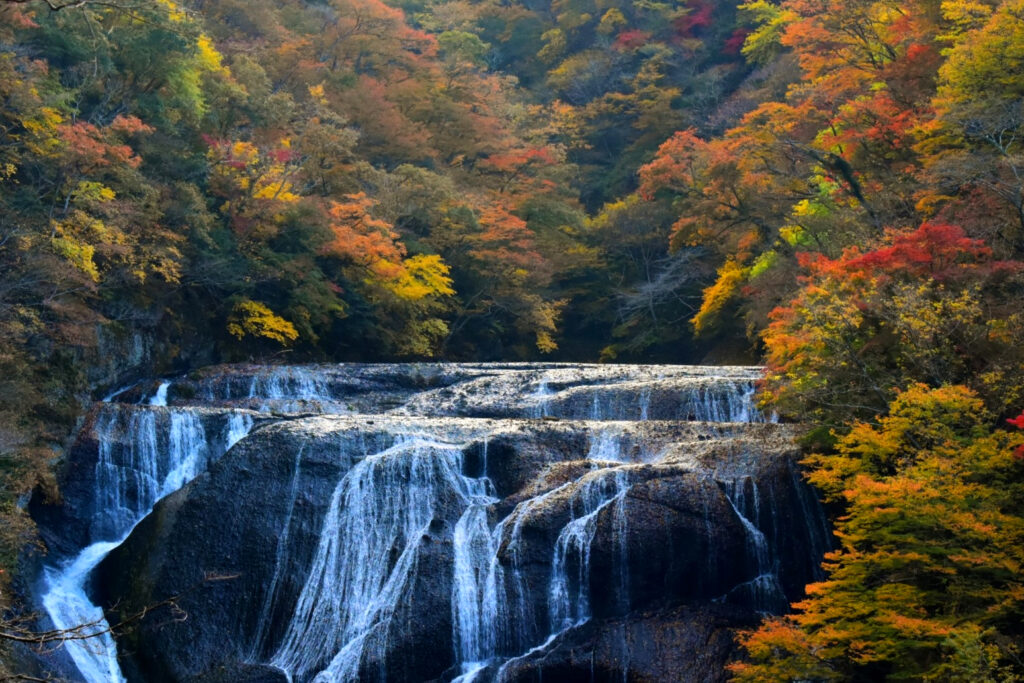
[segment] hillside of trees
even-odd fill
[[[807,426],[805,468],[829,504],[838,532],[826,582],[814,585],[794,613],[741,636],[749,657],[733,665],[737,680],[1020,680],[1024,675],[1024,190],[1024,0],[685,0],[110,0],[0,0],[0,608],[7,604],[16,558],[35,538],[21,505],[34,488],[58,497],[51,471],[86,402],[118,377],[186,370],[198,363],[243,360],[536,360],[764,363],[763,404]]]

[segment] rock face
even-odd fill
[[[192,681],[724,681],[724,664],[733,653],[731,628],[755,624],[759,614],[782,611],[816,575],[829,538],[817,501],[793,468],[788,427],[771,423],[751,404],[756,368],[430,364],[216,368],[125,394],[123,401],[167,403],[167,407],[112,404],[99,408],[69,467],[97,487],[92,498],[85,484],[60,509],[39,508],[38,518],[88,529],[92,542],[118,537],[82,589],[115,620],[176,595],[175,603],[152,611],[116,642],[116,650],[78,667],[87,680]],[[183,449],[171,430],[185,414],[202,426],[206,441],[187,476],[171,473]],[[154,464],[139,455],[132,425],[147,423],[155,418]],[[113,467],[130,483],[142,469],[160,486],[125,485],[112,497],[102,471]],[[53,545],[74,552],[53,526]],[[111,516],[112,502],[132,511]]]

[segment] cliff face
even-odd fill
[[[112,495],[102,475],[92,477],[98,493],[47,512],[54,519],[79,518],[94,540],[126,533],[81,589],[116,619],[180,593],[176,606],[155,610],[116,643],[123,675],[131,681],[281,681],[574,680],[719,681],[733,648],[730,629],[753,624],[761,613],[782,611],[815,576],[828,536],[817,502],[793,468],[787,427],[766,422],[750,403],[755,369],[549,365],[359,365],[293,368],[222,367],[145,391],[169,406],[106,405],[80,440],[75,459],[83,473],[113,466],[128,483]],[[189,476],[160,474],[181,459],[181,414],[201,425]],[[151,467],[132,443],[138,421],[155,420],[154,452],[168,463]],[[141,467],[162,482],[156,497],[191,479],[142,517],[154,496],[130,482]],[[108,518],[112,500],[142,519],[130,533]]]

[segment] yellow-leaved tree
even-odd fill
[[[298,338],[298,333],[294,325],[287,320],[277,315],[267,306],[260,302],[249,300],[242,300],[234,306],[227,325],[228,332],[238,340],[242,340],[248,337],[271,340],[283,346],[288,346]]]
[[[953,385],[934,389],[917,384],[898,395],[878,425],[859,423],[840,441],[834,453],[813,455],[806,460],[811,480],[829,501],[846,510],[835,525],[840,547],[826,556],[827,580],[808,586],[806,599],[795,604],[796,614],[767,620],[759,629],[740,635],[749,659],[730,665],[737,682],[873,680],[1000,681],[1020,680],[1020,642],[1024,617],[1024,432],[995,428],[982,400],[967,387]],[[1024,415],[1010,425],[1024,426]]]

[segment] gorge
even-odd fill
[[[58,629],[92,621],[97,631],[175,596],[122,631],[68,644],[51,656],[70,678],[89,681],[478,681],[723,681],[725,664],[735,653],[731,629],[756,625],[761,615],[782,612],[816,578],[831,536],[816,498],[795,467],[791,428],[758,411],[753,400],[758,367],[727,367],[432,363],[301,366],[217,366],[168,380],[139,383],[93,407],[63,469],[61,504],[33,501],[32,509],[50,551],[37,585],[40,604]]]

